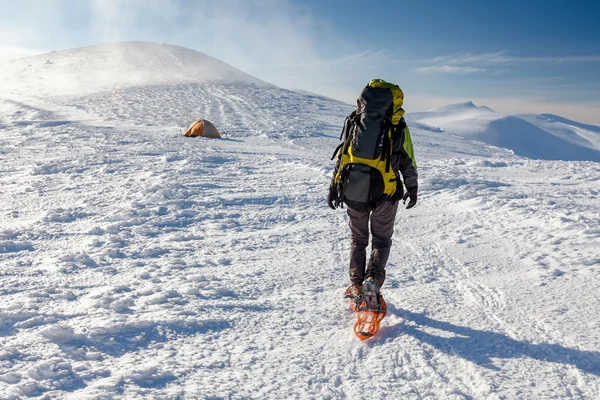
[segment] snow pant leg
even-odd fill
[[[357,210],[347,207],[347,211],[349,218],[349,225],[351,233],[350,258],[350,262],[349,273],[352,284],[361,286],[365,277],[366,257],[366,247],[368,246],[369,238],[369,222],[370,210],[364,211]]]
[[[395,219],[398,207],[398,202],[386,201],[377,205],[371,216],[372,249],[368,267],[366,271],[366,276],[373,276],[378,283],[382,286],[385,279],[385,270],[389,256],[392,242],[392,237],[394,229]]]

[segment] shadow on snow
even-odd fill
[[[562,364],[572,365],[585,372],[600,376],[600,352],[594,351],[584,351],[565,347],[558,344],[541,343],[537,344],[515,340],[503,334],[495,332],[478,330],[433,319],[425,315],[395,308],[388,303],[388,311],[404,320],[400,323],[389,327],[381,327],[382,340],[395,337],[404,334],[409,335],[447,354],[460,357],[488,369],[500,370],[491,360],[495,358],[515,358],[528,357],[537,360]],[[443,336],[430,332],[426,332],[425,328],[433,329],[444,332]],[[448,333],[454,335],[448,338]]]
[[[82,349],[95,350],[114,357],[120,357],[127,353],[135,352],[155,344],[168,342],[178,336],[193,336],[199,334],[215,333],[232,327],[232,323],[225,320],[208,320],[196,322],[184,322],[180,321],[166,322],[149,322],[120,327],[116,329],[90,333],[86,335],[78,335],[60,344],[61,350],[77,358],[77,353]]]

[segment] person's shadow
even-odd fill
[[[390,326],[382,326],[380,330],[380,340],[384,340],[402,335],[409,335],[447,354],[459,356],[488,369],[499,370],[493,363],[492,358],[516,358],[527,357],[548,362],[572,365],[585,372],[600,376],[600,351],[585,351],[569,348],[556,344],[541,343],[537,344],[518,341],[500,333],[478,330],[432,319],[423,314],[415,313],[405,310],[396,308],[388,303],[388,312],[402,318],[403,322]],[[426,332],[423,328],[431,328],[441,331],[442,335]]]

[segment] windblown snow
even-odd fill
[[[284,90],[257,80],[201,53],[173,46],[144,43],[121,43],[64,51],[0,64],[0,398],[13,399],[27,397],[73,399],[139,398],[262,399],[422,399],[594,399],[600,397],[600,202],[600,163],[589,161],[552,161],[520,157],[518,152],[462,137],[468,131],[450,132],[452,110],[438,110],[409,119],[420,173],[420,198],[416,208],[399,211],[387,279],[382,290],[390,309],[377,336],[362,343],[352,335],[354,316],[341,297],[348,282],[349,231],[344,210],[329,210],[325,198],[342,121],[352,106],[326,98]],[[581,148],[598,149],[598,129],[549,115],[517,118]],[[469,106],[470,120],[495,129],[526,126],[506,116],[491,119],[492,110]],[[199,117],[215,123],[225,139],[183,138],[182,130]]]
[[[207,81],[252,83],[263,86],[270,85],[208,55],[177,46],[143,42],[118,42],[108,45],[100,45],[49,53],[44,55],[11,61],[3,63],[0,72],[0,83],[5,91],[25,89],[28,93],[51,95],[94,93],[102,90],[108,91],[130,87]]]

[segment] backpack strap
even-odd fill
[[[339,144],[334,151],[332,155],[331,160],[334,160],[336,156],[337,155],[339,150],[344,146],[344,144],[343,142]]]
[[[346,118],[340,137],[340,141],[343,141],[336,148],[332,155],[331,160],[334,160],[340,149],[343,148],[342,154],[346,152],[348,147],[346,143],[350,141],[348,139],[350,136],[350,129],[354,124],[357,117],[356,111],[354,111]]]
[[[396,140],[399,138],[401,138],[402,132],[406,127],[406,123],[403,117],[402,117],[398,124],[397,124],[393,126],[392,135],[392,140]]]
[[[381,158],[386,162],[385,173],[389,172],[391,167],[391,155],[392,145],[390,135],[390,131],[393,127],[389,118],[385,118],[382,125],[382,133],[383,131],[382,139]]]

